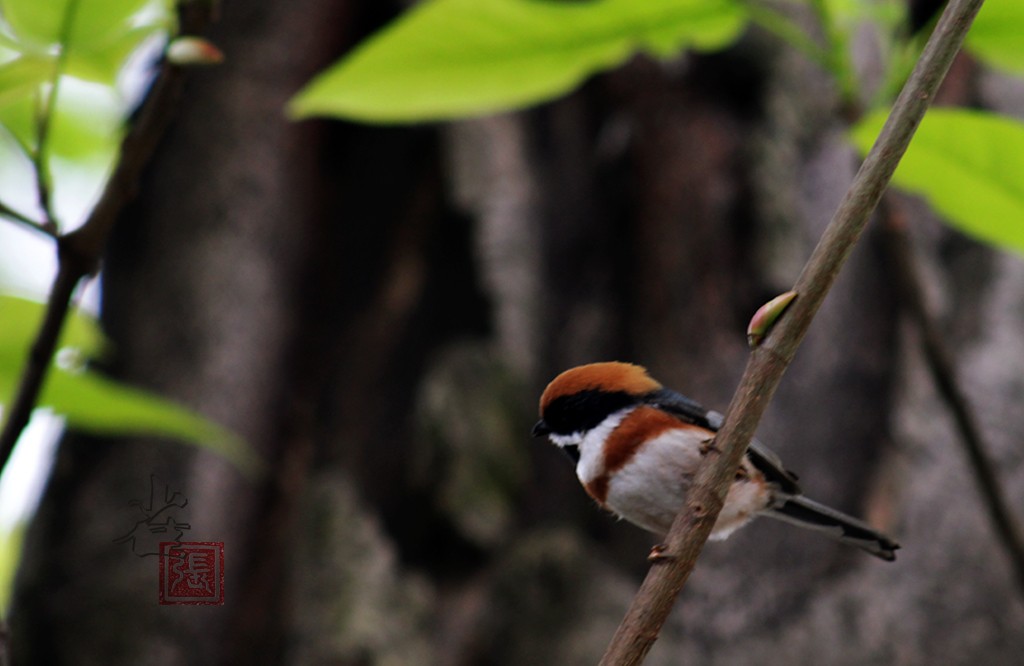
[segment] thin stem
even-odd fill
[[[37,137],[36,149],[32,154],[35,169],[38,204],[44,216],[43,227],[55,233],[58,227],[52,204],[52,179],[50,171],[48,151],[48,142],[61,80],[66,64],[70,47],[71,38],[80,0],[69,0],[66,6],[59,37],[60,49],[55,62],[48,93],[40,93],[41,97],[37,117],[36,133]]]
[[[913,66],[939,19],[938,14],[931,19],[928,25],[911,35],[900,36],[890,40],[894,45],[889,49],[886,68],[882,83],[873,97],[871,103],[873,107],[887,105],[892,98],[896,96],[912,71]]]
[[[894,272],[902,306],[918,330],[927,364],[941,399],[945,402],[951,413],[991,522],[1015,573],[1020,594],[1024,600],[1024,534],[1007,501],[995,469],[987,453],[988,449],[975,415],[957,378],[952,354],[940,329],[937,317],[927,303],[921,281],[918,265],[904,216],[897,203],[890,198],[887,202],[884,228],[891,262]]]
[[[0,216],[6,217],[13,222],[18,223],[31,229],[47,235],[53,238],[57,238],[54,230],[43,224],[30,218],[0,202]]]
[[[815,14],[823,31],[826,43],[826,69],[832,73],[836,80],[842,100],[846,106],[853,108],[858,105],[858,87],[847,35],[838,24],[828,4],[828,0],[811,0],[811,7]]]
[[[666,538],[661,557],[656,559],[601,661],[604,666],[641,664],[654,642],[676,598],[688,578],[721,509],[724,497],[761,417],[827,293],[860,236],[960,46],[983,0],[951,0],[875,143],[864,162],[794,287],[797,297],[760,346],[754,350],[715,441],[715,457],[699,471],[685,503]]]
[[[36,150],[29,144],[25,138],[18,135],[19,133],[11,132],[4,128],[4,134],[17,144],[22,153],[32,164],[33,168],[35,167],[35,158]]]
[[[765,6],[756,1],[745,3],[745,8],[752,21],[796,49],[809,59],[827,71],[831,71],[829,54],[811,39],[800,26],[782,13],[778,11]]]

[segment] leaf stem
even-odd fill
[[[745,3],[745,8],[752,21],[796,49],[812,61],[827,71],[831,71],[830,60],[828,52],[817,44],[807,35],[803,29],[783,13],[765,6],[756,1]]]
[[[960,46],[983,0],[951,0],[894,106],[882,130],[793,288],[799,294],[759,347],[754,349],[716,438],[717,457],[700,469],[685,503],[666,538],[663,556],[655,561],[600,662],[604,666],[637,665],[644,660],[694,566],[721,509],[726,492],[758,424],[785,371],[792,360],[815,315],[869,219]]]
[[[825,38],[825,68],[832,73],[836,80],[841,98],[846,106],[854,108],[858,105],[858,84],[850,52],[848,36],[841,26],[837,23],[836,18],[828,4],[829,0],[810,0],[811,7],[819,22]]]
[[[40,102],[36,122],[36,148],[31,155],[34,166],[38,204],[44,217],[42,228],[53,235],[57,233],[58,225],[52,204],[52,178],[47,148],[58,96],[60,84],[67,61],[73,28],[81,0],[69,0],[66,6],[59,37],[60,49],[54,64],[49,91],[45,93],[40,92]]]
[[[912,71],[913,64],[923,49],[928,37],[934,29],[939,17],[936,14],[924,28],[902,39],[897,38],[891,40],[895,45],[888,49],[886,67],[882,82],[871,103],[872,107],[887,105],[891,99],[895,97]]]
[[[9,220],[54,238],[56,238],[55,230],[19,212],[0,202],[0,215],[9,219]]]

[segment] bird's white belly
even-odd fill
[[[699,429],[679,429],[664,434],[646,443],[629,462],[610,477],[606,505],[613,511],[634,524],[661,535],[667,533],[685,498],[686,493],[705,458],[700,451],[707,446],[708,433]],[[769,491],[762,475],[744,459],[745,477],[732,485],[711,536],[715,539],[724,539],[769,504]]]

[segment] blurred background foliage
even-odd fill
[[[99,197],[119,156],[124,124],[154,75],[154,59],[176,28],[173,2],[150,0],[30,2],[7,0],[0,7],[4,21],[0,38],[0,160],[5,178],[0,203],[9,220],[46,235],[70,231],[82,223]],[[164,399],[117,383],[89,367],[103,362],[103,347],[108,346],[98,326],[87,313],[76,313],[67,325],[62,343],[64,363],[56,363],[38,404],[83,430],[97,432],[156,432],[207,445],[219,450],[252,473],[259,464],[235,435]],[[39,301],[9,294],[0,296],[0,318],[5,324],[0,336],[0,404],[10,402],[25,366],[28,351],[43,319],[45,290],[30,294]],[[16,240],[3,248],[4,257],[14,257],[22,245]],[[52,277],[43,265],[32,271],[43,284]],[[45,237],[27,241],[49,243]]]
[[[172,3],[165,0],[56,0],[52,2],[5,0],[0,8],[5,24],[0,44],[0,84],[4,90],[0,103],[0,122],[4,127],[3,158],[6,176],[26,185],[41,177],[52,191],[58,217],[66,226],[79,222],[96,198],[117,156],[125,118],[143,91],[145,78],[151,74],[145,67],[126,68],[126,64],[148,45],[150,60],[154,54],[153,48],[174,29]],[[34,186],[4,188],[4,203],[32,219],[39,219]]]

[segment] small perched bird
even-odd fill
[[[540,419],[533,429],[534,436],[546,436],[575,462],[577,476],[588,494],[601,506],[650,532],[666,535],[724,417],[657,383],[642,366],[614,361],[578,366],[562,373],[547,386],[540,399]],[[757,515],[765,515],[813,529],[886,560],[894,560],[899,544],[860,521],[802,496],[796,476],[784,468],[777,456],[756,440],[751,443],[732,484],[710,538],[723,539]]]

